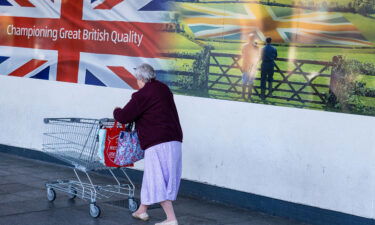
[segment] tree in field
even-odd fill
[[[375,0],[352,0],[348,5],[348,7],[354,9],[354,11],[362,15],[367,16],[367,15],[375,12]]]
[[[357,12],[362,15],[366,15],[368,14],[368,10],[366,9],[368,9],[366,4],[365,3],[361,3],[358,7],[358,8]]]
[[[328,8],[328,4],[327,1],[323,1],[321,4],[321,7],[325,9]]]

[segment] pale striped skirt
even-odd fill
[[[144,163],[144,172],[141,191],[141,203],[145,205],[150,205],[168,200],[175,201],[177,196],[180,184],[182,169],[182,161],[181,142],[176,141],[172,141],[159,144],[151,147],[145,150]]]

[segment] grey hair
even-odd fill
[[[156,78],[156,74],[154,69],[151,65],[144,63],[140,65],[136,68],[135,74],[134,74],[137,79],[146,82],[150,81],[152,79]]]

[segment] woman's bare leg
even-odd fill
[[[162,207],[167,217],[166,221],[172,221],[176,220],[176,218],[173,207],[172,201],[167,200],[160,203],[160,204]]]
[[[139,215],[143,213],[146,213],[148,208],[148,205],[145,205],[141,204],[137,211],[136,210],[135,214]]]

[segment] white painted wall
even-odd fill
[[[298,203],[370,218],[374,218],[374,199],[375,157],[374,152],[375,128],[375,118],[362,116],[263,105],[183,96],[175,96],[184,133],[183,156],[183,178]],[[43,126],[42,118],[47,117],[87,117],[94,118],[111,117],[114,106],[123,106],[129,99],[132,91],[127,90],[48,81],[0,76],[0,143],[15,146],[36,149],[41,149]],[[140,169],[144,166],[140,162],[136,167]]]

